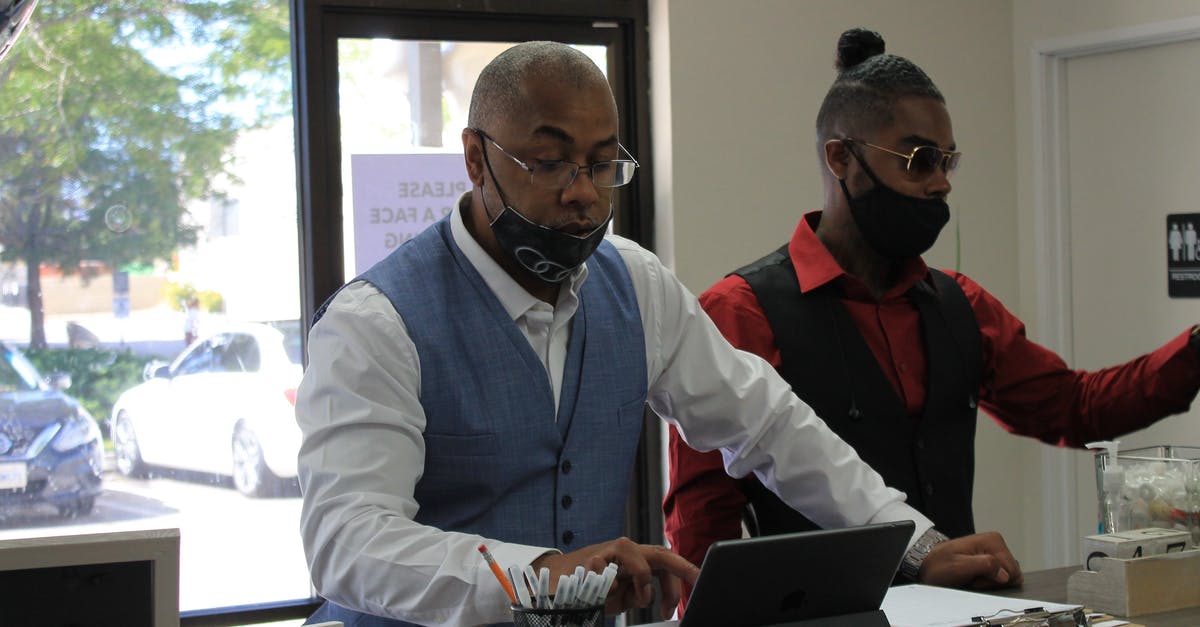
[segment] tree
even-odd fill
[[[168,259],[178,248],[195,243],[198,233],[185,219],[188,202],[217,195],[211,182],[228,173],[228,152],[239,132],[291,113],[287,0],[125,0],[115,3],[96,0],[42,0],[16,47],[0,68],[0,260],[26,263],[31,347],[46,347],[40,276],[44,264],[69,274],[80,272],[84,261],[101,261],[110,267]]]

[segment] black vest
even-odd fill
[[[846,309],[835,281],[802,295],[786,246],[733,273],[747,280],[762,308],[781,352],[780,372],[796,393],[892,487],[907,493],[907,503],[930,518],[939,530],[954,538],[974,533],[972,499],[977,398],[982,372],[982,342],[977,320],[961,287],[949,276],[933,269],[906,294],[918,308],[929,367],[924,412],[918,419],[912,419]],[[751,474],[742,483],[749,500],[745,521],[752,535],[767,535],[818,528],[812,522],[782,502]]]

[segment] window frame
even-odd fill
[[[641,163],[641,171],[631,184],[621,189],[614,225],[616,232],[654,250],[653,169],[649,131],[649,71],[645,0],[581,0],[552,3],[523,0],[460,2],[453,8],[438,0],[395,0],[367,5],[361,0],[291,0],[297,166],[297,192],[300,212],[301,306],[305,328],[311,325],[313,312],[349,278],[344,275],[342,192],[337,91],[337,40],[344,37],[492,41],[517,41],[553,37],[579,43],[614,45],[627,50],[621,61],[607,68],[620,112],[622,141]]]

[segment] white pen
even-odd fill
[[[562,603],[562,607],[567,608],[573,608],[575,605],[575,596],[577,588],[577,581],[572,577],[568,577],[565,591],[561,592]]]
[[[549,608],[549,595],[550,573],[548,567],[541,567],[538,582],[538,608]]]
[[[517,564],[513,564],[508,567],[508,574],[512,582],[520,603],[522,607],[528,608],[532,608],[532,602],[528,587],[525,583],[521,569]]]
[[[592,606],[592,599],[594,595],[594,589],[600,580],[600,576],[594,572],[588,572],[587,575],[576,594],[577,604],[582,607]]]
[[[602,579],[594,604],[598,605],[605,602],[618,571],[618,566],[614,563],[609,563],[602,575]]]
[[[527,564],[523,568],[523,573],[526,580],[531,597],[533,597],[533,601],[530,607],[537,608],[543,607],[538,602],[537,593],[539,588],[538,577],[532,566]]]
[[[596,605],[604,603],[608,597],[608,591],[612,590],[612,583],[617,580],[617,567],[616,563],[608,562],[608,566],[605,567],[604,572],[601,576],[603,578],[600,584],[600,591],[596,597]]]
[[[566,590],[568,586],[569,576],[564,574],[565,575],[560,575],[553,599],[551,609],[564,607],[566,602]]]

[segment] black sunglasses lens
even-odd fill
[[[911,159],[909,169],[912,174],[923,176],[927,176],[934,173],[935,170],[939,165],[944,157],[942,151],[935,147],[929,146],[922,146],[916,148]]]

